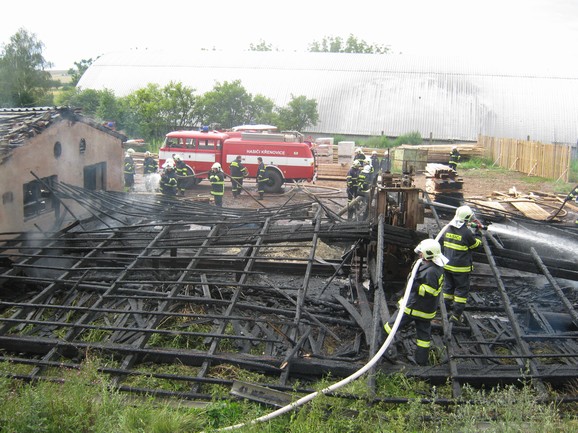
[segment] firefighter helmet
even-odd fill
[[[130,148],[128,149],[127,150],[127,154],[131,155],[135,153],[135,150],[131,148]]]
[[[470,207],[466,205],[457,208],[456,211],[455,215],[455,219],[463,221],[468,221],[472,218],[474,213]]]
[[[235,159],[238,161],[241,161],[242,158],[241,155],[237,155]]]
[[[174,160],[177,161],[177,162],[182,160],[182,157],[178,154],[174,154],[173,157]]]
[[[373,150],[375,151],[372,151],[372,155],[377,155],[378,154],[377,151]]]
[[[174,168],[174,163],[172,159],[167,159],[163,165],[162,168],[165,169],[170,168]]]
[[[212,167],[211,168],[215,170],[221,170],[221,166],[220,163],[216,162],[212,165]]]
[[[152,155],[150,151],[146,151],[145,153],[145,157],[150,157]]]
[[[369,165],[366,165],[364,166],[362,171],[367,174],[371,172],[371,168],[373,168]]]
[[[362,149],[358,147],[358,148],[355,149],[355,154],[357,154],[362,153]]]
[[[360,167],[361,164],[359,160],[357,159],[353,161],[352,164],[353,167]]]
[[[414,252],[418,253],[422,253],[422,258],[426,260],[432,261],[439,266],[443,266],[449,261],[441,252],[441,246],[437,240],[427,238],[429,239],[422,240],[414,250]]]

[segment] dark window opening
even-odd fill
[[[2,196],[2,203],[5,204],[12,203],[13,201],[13,193],[11,192],[5,192]]]
[[[80,154],[84,154],[86,151],[86,140],[83,138],[81,138],[79,144],[79,150]]]
[[[24,220],[29,219],[50,212],[54,212],[56,203],[56,201],[51,192],[57,181],[57,175],[42,178],[41,181],[37,180],[32,181],[23,185],[23,200]]]
[[[62,152],[62,146],[60,142],[58,140],[54,145],[53,154],[54,152],[54,157],[57,159],[61,156]]]
[[[102,162],[84,167],[84,188],[90,190],[106,190],[107,162]]]

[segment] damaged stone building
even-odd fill
[[[68,108],[47,107],[43,108],[20,108],[0,110],[0,193],[2,200],[0,204],[0,232],[20,231],[37,227],[47,231],[52,228],[55,221],[64,216],[64,211],[53,198],[50,190],[58,181],[92,190],[121,190],[123,183],[122,171],[123,159],[122,143],[127,137]]]

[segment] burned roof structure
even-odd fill
[[[299,201],[290,196],[283,206],[257,209],[217,208],[201,201],[175,200],[156,195],[90,191],[60,183],[55,193],[59,198],[77,201],[93,216],[52,232],[30,232],[0,237],[0,345],[5,375],[33,381],[54,377],[59,368],[78,368],[83,359],[96,353],[103,360],[99,370],[110,375],[121,390],[199,400],[212,398],[206,387],[213,384],[231,386],[233,381],[215,372],[232,366],[264,375],[262,383],[276,390],[305,390],[311,381],[327,375],[343,378],[361,368],[378,350],[383,336],[382,325],[394,307],[415,256],[412,248],[428,234],[407,226],[410,219],[405,213],[421,192],[396,182],[375,187],[375,204],[367,221],[344,220],[331,201],[305,195]],[[574,263],[540,255],[534,248],[525,252],[513,251],[497,236],[486,233],[473,278],[476,290],[465,314],[465,324],[449,333],[445,319],[434,327],[434,345],[440,349],[432,366],[422,367],[411,363],[413,338],[400,338],[398,358],[382,360],[379,368],[386,372],[401,372],[437,383],[451,381],[456,397],[465,383],[477,385],[532,379],[537,386],[562,383],[578,377],[578,317],[576,312],[578,271]],[[155,377],[158,387],[141,387],[138,377]],[[173,366],[172,370],[151,370],[151,366]],[[576,242],[576,233],[567,233],[567,239]]]

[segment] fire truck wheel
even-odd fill
[[[272,170],[266,170],[266,174],[268,178],[267,182],[264,186],[264,191],[268,193],[276,193],[281,192],[281,188],[283,184],[283,180],[281,174],[276,171]]]

